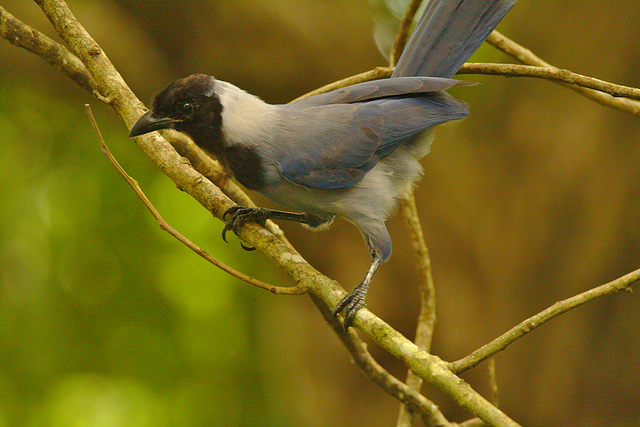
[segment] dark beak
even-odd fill
[[[168,129],[172,127],[176,121],[176,120],[167,117],[163,118],[157,118],[152,116],[153,112],[150,110],[138,119],[137,121],[130,130],[129,137],[134,137],[138,136],[154,131],[164,129]]]

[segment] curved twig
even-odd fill
[[[560,69],[552,66],[508,64],[478,63],[466,63],[459,69],[458,74],[501,75],[507,77],[529,77],[550,80],[568,85],[568,87],[579,91],[590,98],[606,105],[626,111],[636,115],[640,114],[640,103],[634,100],[640,98],[640,89],[619,85],[602,80],[578,74],[565,69]],[[349,77],[329,84],[303,95],[296,99],[302,99],[309,96],[330,91],[358,83],[390,77],[393,71],[394,67],[378,67],[372,70]],[[606,101],[600,99],[596,94],[602,95]]]
[[[406,227],[409,233],[411,245],[416,258],[419,277],[417,281],[420,295],[420,311],[417,320],[415,342],[418,347],[426,351],[430,351],[436,320],[436,311],[435,288],[431,268],[431,261],[428,248],[426,244],[416,205],[414,195],[412,191],[401,203],[401,214],[405,222]],[[413,426],[414,410],[404,403],[400,408],[396,427]],[[422,386],[423,380],[409,369],[405,382],[413,390],[419,391]]]
[[[552,319],[568,311],[602,296],[621,291],[631,291],[631,285],[640,279],[640,268],[606,284],[597,287],[562,301],[557,302],[543,311],[527,319],[511,329],[496,339],[474,351],[469,355],[459,360],[448,364],[453,373],[459,374],[474,367],[484,360],[503,350],[509,345],[524,335]]]

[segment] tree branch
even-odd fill
[[[459,70],[457,74],[501,75],[507,77],[530,77],[544,79],[565,84],[569,87],[598,102],[640,116],[640,103],[633,99],[640,99],[640,89],[619,85],[550,66],[535,65],[502,64],[480,63],[465,63]],[[372,70],[349,77],[324,86],[308,93],[296,99],[302,99],[316,94],[323,93],[358,83],[390,77],[393,71],[394,67],[378,67]]]
[[[474,367],[484,360],[501,351],[516,340],[552,319],[570,310],[603,296],[621,291],[631,291],[631,285],[640,279],[640,268],[613,281],[587,291],[575,296],[556,303],[550,307],[522,322],[491,342],[481,347],[462,359],[451,363],[449,366],[452,372],[458,374]]]
[[[524,47],[516,43],[500,33],[494,30],[487,39],[487,42],[523,63],[540,67],[557,68],[543,60]],[[640,102],[622,98],[615,98],[607,94],[578,86],[574,86],[572,82],[566,82],[571,84],[569,88],[603,105],[615,108],[640,117]]]
[[[16,46],[24,49],[40,57],[54,67],[62,72],[85,89],[97,96],[102,96],[95,81],[81,61],[66,48],[35,29],[25,24],[17,19],[0,5],[0,36]]]
[[[361,330],[370,336],[381,347],[404,362],[412,371],[429,383],[436,386],[450,397],[461,407],[469,411],[488,424],[503,426],[516,426],[519,425],[497,408],[490,404],[487,400],[474,390],[465,382],[451,372],[447,364],[438,357],[418,348],[415,344],[396,331],[383,321],[375,316],[365,308],[359,311],[354,323]],[[308,290],[313,293],[320,292],[312,282]],[[332,304],[337,303],[338,299],[332,300]]]
[[[418,391],[403,383],[394,377],[390,373],[377,363],[367,349],[367,344],[360,339],[356,333],[345,333],[343,325],[323,301],[312,293],[312,299],[325,319],[343,343],[352,356],[354,361],[367,377],[386,392],[397,399],[416,413],[420,414],[423,420],[427,426],[451,426],[439,409],[434,403],[427,399]]]
[[[476,74],[499,75],[507,77],[532,77],[550,80],[563,83],[571,88],[575,88],[579,87],[593,89],[600,92],[606,93],[615,97],[624,97],[632,99],[640,99],[640,89],[618,85],[594,78],[578,74],[565,69],[561,69],[553,67],[510,64],[466,63],[458,72],[458,74]]]

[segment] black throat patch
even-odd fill
[[[259,191],[265,186],[264,165],[256,150],[249,146],[241,145],[229,145],[225,139],[222,129],[222,106],[217,97],[213,96],[206,109],[208,114],[204,114],[196,121],[176,126],[176,130],[187,133],[199,147],[222,163],[242,185],[251,190]]]

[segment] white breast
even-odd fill
[[[216,81],[216,92],[222,105],[222,129],[225,139],[229,144],[250,145],[268,143],[277,125],[278,120],[276,107],[265,102],[256,96],[252,95],[229,83],[221,81]]]

